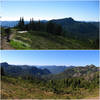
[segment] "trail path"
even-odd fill
[[[1,43],[0,42],[1,45],[1,49],[6,50],[13,50],[14,49],[7,40],[7,37],[6,37],[2,38],[2,40],[0,41]],[[15,35],[16,31],[14,30],[13,29],[11,33],[13,34],[11,34],[9,39],[11,40]]]
[[[11,47],[11,44],[10,46],[9,41],[8,43],[6,37],[4,37],[1,41],[1,49],[6,50],[11,50],[15,48]]]
[[[1,41],[0,40],[1,44],[0,42],[1,46],[1,49],[6,50],[13,50],[15,48],[11,47],[11,46],[9,42],[7,41],[7,37],[3,37]],[[15,34],[11,34],[10,37],[10,41],[14,36]]]

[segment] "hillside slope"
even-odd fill
[[[93,65],[91,65],[83,67],[76,67],[67,69],[63,72],[59,74],[48,75],[51,74],[46,72],[50,72],[47,69],[43,70],[44,69],[39,69],[35,67],[23,65],[24,66],[13,65],[9,65],[6,63],[2,63],[4,64],[1,64],[1,85],[1,93],[2,99],[40,99],[77,99],[84,98],[89,97],[87,98],[94,97],[98,97],[99,93],[99,67],[97,67]],[[26,74],[29,72],[30,75]],[[24,78],[23,76],[24,74]]]
[[[33,31],[32,32],[22,33],[18,33],[16,32],[15,36],[13,38],[10,42],[10,44],[13,48],[18,49],[80,49],[78,48],[83,49],[87,49],[91,48],[91,44],[85,43],[83,41],[69,38],[61,36],[52,35],[45,32]]]
[[[15,22],[16,23],[15,27],[8,27],[10,28],[5,27],[1,27],[2,33],[1,31],[2,39],[3,40],[7,41],[9,40],[8,38],[10,38],[11,34],[13,34],[13,38],[10,39],[11,41],[9,42],[12,47],[12,48],[17,49],[98,49],[99,47],[99,26],[98,28],[99,22],[85,22],[75,21],[74,19],[70,18],[64,18],[62,19],[58,19],[47,21],[35,21],[29,22],[25,21],[24,23],[26,24],[22,24],[21,19],[20,20],[20,21],[11,22],[12,26]],[[3,48],[2,46],[2,49],[11,49],[9,48]],[[4,43],[2,40],[2,45],[4,45]],[[7,37],[8,40],[6,40]],[[23,32],[18,32],[21,31]],[[4,23],[6,23],[5,21]],[[8,21],[7,23],[9,23]],[[8,30],[10,31],[7,31]]]
[[[69,68],[65,70],[64,71],[64,72],[54,75],[50,75],[46,77],[49,79],[59,79],[57,80],[61,79],[64,79],[74,77],[72,78],[79,77],[83,77],[87,79],[88,80],[92,79],[94,77],[94,73],[98,73],[100,70],[100,68],[93,65],[88,65],[86,66],[82,67],[84,66],[82,66]]]
[[[11,65],[5,62],[6,63],[1,63],[0,66],[1,64],[0,69],[2,67],[4,69],[5,75],[16,77],[22,76],[21,77],[35,76],[39,77],[43,75],[47,75],[52,73],[47,69],[46,68],[44,69],[40,69],[35,66],[21,65]]]
[[[63,29],[69,32],[71,32],[69,33],[73,35],[74,36],[78,36],[76,37],[81,39],[84,38],[92,39],[90,38],[94,39],[92,38],[97,38],[99,34],[99,22],[87,22],[75,21],[73,18],[69,17],[71,18],[66,18],[60,19],[50,20],[53,22],[59,24],[63,27]]]
[[[78,88],[74,90],[71,90],[71,88],[64,87],[64,91],[65,91],[64,93],[62,89],[61,92],[55,92],[52,87],[50,89],[49,83],[46,83],[46,84],[37,80],[31,80],[33,81],[25,80],[24,80],[20,78],[16,78],[4,76],[2,76],[1,85],[1,98],[4,99],[73,99],[88,98],[88,99],[91,98],[96,98],[94,97],[98,98],[99,96],[99,89],[96,87],[93,89],[92,90],[81,88],[80,89]]]

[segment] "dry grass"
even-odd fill
[[[47,91],[44,89],[45,90],[40,89],[45,87],[38,85],[40,84],[32,83],[28,82],[30,81],[20,79],[10,78],[4,77],[1,82],[1,88],[2,86],[1,90],[2,88],[1,95],[2,99],[66,99],[70,98],[73,99],[71,98],[76,99],[76,98],[78,99],[80,98],[87,98],[83,100],[88,100],[89,98],[95,100],[93,99],[98,99],[98,89],[94,90],[95,91],[91,93],[93,94],[91,94],[87,91],[84,90],[80,91],[84,93],[83,97],[82,96],[82,95],[80,96],[77,92],[77,95],[73,94],[75,95],[71,94],[57,94],[51,91]]]

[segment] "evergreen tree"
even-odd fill
[[[24,20],[23,16],[21,19],[20,17],[20,21],[18,23],[18,29],[23,30],[25,29]]]
[[[42,30],[41,29],[41,23],[39,19],[38,24],[38,31]]]
[[[31,26],[32,30],[35,30],[35,23],[33,17],[31,21]]]
[[[20,19],[18,23],[18,26],[17,26],[19,30],[21,26],[21,16]]]
[[[50,33],[55,33],[55,24],[49,21],[47,24],[47,32]]]
[[[31,24],[32,22],[30,18],[30,21],[28,25],[28,30],[32,30]]]
[[[22,26],[22,30],[24,30],[24,18],[22,16],[22,23],[21,21]]]
[[[28,30],[33,30],[31,31],[35,30],[36,30],[36,28],[35,23],[33,19],[34,18],[30,19],[30,21],[28,25]]]

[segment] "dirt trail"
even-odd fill
[[[0,48],[4,50],[13,50],[14,49],[7,40],[7,37],[3,37],[0,42],[2,43],[0,43],[1,47]],[[12,40],[16,33],[16,30],[12,29],[11,32],[9,39]],[[1,37],[1,36],[0,35],[0,37]]]
[[[13,50],[15,48],[11,47],[11,45],[9,43],[9,41],[8,43],[6,37],[4,37],[1,41],[1,49],[6,50]]]
[[[6,50],[13,50],[15,48],[11,47],[11,46],[9,42],[7,41],[7,37],[3,37],[0,42],[1,42],[1,49]],[[16,31],[14,30],[13,29],[11,33],[14,33],[12,34],[11,34],[9,39],[11,40],[11,38],[12,40],[15,35]]]

